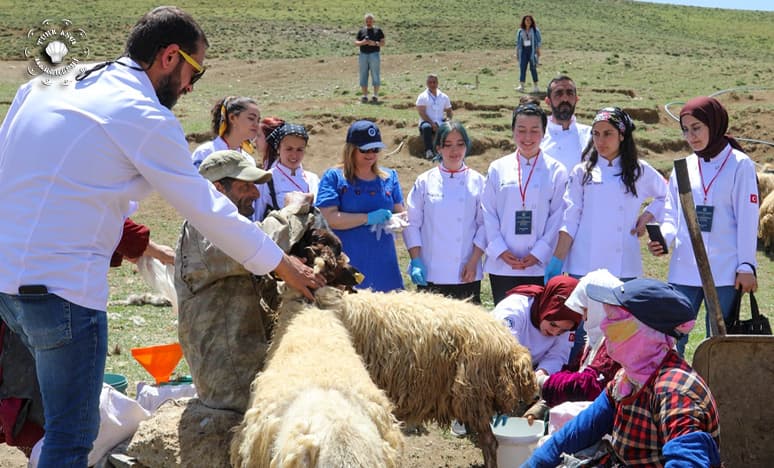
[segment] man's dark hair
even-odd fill
[[[572,82],[574,87],[575,87],[575,83],[573,79],[566,75],[559,75],[550,80],[547,86],[547,96],[550,100],[551,97],[552,85],[557,82],[564,81],[568,81]]]
[[[231,177],[225,177],[215,182],[219,182],[222,186],[225,191],[230,191],[233,184],[236,179]]]
[[[513,112],[512,117],[512,121],[511,130],[515,129],[515,125],[518,115],[536,116],[540,117],[542,125],[543,130],[545,131],[547,124],[547,116],[545,112],[539,105],[531,104],[526,104],[518,106]]]
[[[196,54],[199,43],[203,42],[205,46],[209,46],[204,32],[189,14],[174,6],[160,6],[145,14],[133,27],[126,42],[125,54],[136,61],[150,66],[153,62],[158,51],[171,44],[178,44],[183,51],[189,54]]]

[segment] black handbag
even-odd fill
[[[726,322],[726,330],[728,335],[772,335],[771,327],[768,318],[760,314],[757,302],[753,293],[749,292],[750,300],[750,306],[752,318],[747,320],[740,320],[739,316],[741,308],[742,298],[744,294],[740,288],[736,293],[734,304],[729,318]]]

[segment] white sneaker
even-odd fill
[[[433,160],[435,157],[435,155],[433,151],[428,149],[425,153],[425,159],[429,160]]]
[[[539,87],[536,85],[535,85],[532,92],[535,93],[539,93],[540,91]]]
[[[522,92],[524,91],[524,87],[522,82],[521,84],[519,84],[516,88],[517,91]]]
[[[465,425],[455,419],[455,420],[452,421],[450,428],[451,432],[455,435],[459,437],[463,437],[463,436],[467,435],[467,430]]]

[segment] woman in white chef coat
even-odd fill
[[[254,161],[255,147],[252,142],[259,136],[259,124],[261,117],[260,111],[255,100],[251,98],[242,96],[228,96],[218,101],[211,110],[212,130],[215,138],[198,146],[192,154],[192,162],[197,169],[206,157],[213,152],[221,150],[232,149],[240,151],[245,155],[246,159]]]
[[[419,291],[424,289],[459,299],[472,298],[473,302],[480,303],[480,283],[483,275],[481,260],[486,245],[482,211],[480,202],[485,180],[481,174],[465,165],[464,159],[470,149],[471,144],[465,128],[460,122],[450,121],[439,125],[434,144],[437,153],[441,155],[440,165],[425,172],[418,177],[407,198],[407,206],[409,226],[403,231],[403,237],[411,258],[408,274]]]
[[[726,134],[728,127],[728,113],[716,99],[708,97],[697,97],[687,102],[680,113],[680,123],[684,137],[694,152],[686,160],[693,198],[723,317],[728,319],[737,289],[747,292],[758,289],[755,276],[758,217],[758,190],[754,164],[735,139]],[[662,233],[668,246],[674,243],[669,271],[668,280],[691,301],[697,311],[705,297],[679,198],[675,172],[670,177]],[[648,248],[655,255],[662,255],[663,251],[659,243],[650,241]],[[683,355],[687,338],[678,340],[678,351]],[[707,317],[707,334],[710,329]]]
[[[302,164],[308,140],[308,133],[303,125],[285,122],[266,136],[266,143],[277,156],[271,163],[268,169],[272,174],[272,181],[259,186],[260,197],[256,202],[256,208],[255,219],[262,219],[268,211],[282,209],[285,205],[285,196],[293,191],[308,194],[315,198],[320,180],[318,175],[303,168]]]
[[[512,119],[513,137],[517,148],[515,152],[494,161],[490,164],[482,200],[482,204],[487,243],[484,271],[489,275],[495,305],[505,297],[508,290],[522,284],[543,285],[545,268],[554,250],[564,207],[563,195],[567,179],[567,173],[563,165],[539,149],[545,131],[547,120],[545,112],[533,103],[516,107]]]
[[[584,152],[583,161],[571,170],[564,198],[566,206],[555,252],[546,270],[546,281],[551,277],[564,271],[577,278],[603,267],[623,282],[641,276],[643,272],[639,239],[645,232],[647,223],[662,221],[667,188],[666,181],[659,172],[646,162],[639,159],[633,133],[635,126],[629,115],[618,107],[605,107],[597,113],[592,125],[592,140]],[[642,205],[650,197],[652,202],[642,211]]]

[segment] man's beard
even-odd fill
[[[163,77],[160,81],[158,86],[155,90],[160,103],[165,107],[171,110],[176,103],[181,93],[180,73],[182,62],[182,60],[170,74]]]
[[[575,106],[567,102],[562,102],[555,108],[552,103],[551,107],[552,113],[555,119],[562,121],[566,121],[571,119],[574,113]]]

